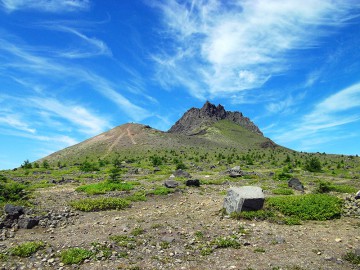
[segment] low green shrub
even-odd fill
[[[301,225],[302,223],[300,219],[300,218],[292,216],[288,217],[283,217],[282,219],[284,223],[284,224],[289,225]]]
[[[127,200],[120,198],[97,198],[95,199],[83,199],[75,201],[69,202],[70,206],[78,210],[86,212],[98,211],[111,210],[119,210],[124,209],[130,206],[130,202]]]
[[[101,253],[101,257],[96,259],[106,258],[106,259],[110,258],[112,254],[112,250],[104,244],[98,243],[99,242],[94,242],[90,244],[92,245],[95,255]]]
[[[123,247],[131,249],[134,249],[136,245],[136,241],[134,237],[132,237],[125,235],[115,235],[110,237],[110,240],[114,241],[119,247]]]
[[[146,193],[144,192],[135,192],[135,193],[126,197],[125,199],[133,202],[140,201],[145,201],[147,200],[146,195]]]
[[[76,187],[76,191],[80,192],[84,192],[90,195],[103,194],[110,191],[126,191],[131,190],[134,188],[132,184],[126,183],[116,183],[104,181],[99,183],[84,185],[77,188]]]
[[[26,187],[22,184],[13,181],[7,180],[4,180],[0,181],[0,203],[3,202],[11,202],[20,200],[24,198],[27,194],[26,190],[25,189]]]
[[[32,242],[26,242],[22,244],[16,246],[9,249],[9,254],[15,256],[24,257],[28,257],[30,256],[39,250],[45,247],[45,244],[41,241],[36,241]]]
[[[342,200],[336,197],[325,194],[306,194],[308,195],[292,196],[284,196],[272,197],[267,199],[267,206],[272,209],[277,210],[283,214],[287,216],[293,216],[298,218],[302,220],[325,220],[332,219],[340,217],[341,213]]]
[[[334,191],[336,192],[343,193],[356,193],[358,189],[354,188],[356,187],[345,185],[334,185],[332,186]]]
[[[286,181],[292,178],[293,176],[291,174],[281,171],[283,172],[281,172],[277,174],[275,174],[275,179],[283,181]]]
[[[278,195],[293,195],[294,193],[294,191],[292,189],[288,188],[278,188],[273,190],[272,189],[272,193]]]
[[[154,190],[150,191],[149,190],[149,194],[158,195],[167,195],[174,192],[175,190],[167,188],[163,186],[157,186]]]
[[[332,191],[342,193],[354,193],[358,190],[355,187],[346,185],[336,185],[326,181],[320,181],[318,184],[317,188],[315,190],[316,193],[327,193]]]
[[[84,260],[89,258],[94,254],[89,250],[88,250],[81,248],[68,248],[70,249],[63,250],[60,254],[60,259],[62,263],[69,265],[82,263]]]
[[[219,237],[212,241],[211,244],[215,246],[217,248],[233,248],[237,249],[241,247],[241,245],[238,240],[237,238],[230,236],[226,236],[228,237]]]
[[[142,234],[144,234],[145,230],[139,227],[134,229],[131,231],[132,236],[133,235],[134,236],[138,236]]]

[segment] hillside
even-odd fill
[[[92,160],[111,158],[118,154],[131,156],[138,155],[146,155],[146,153],[155,151],[183,149],[190,148],[196,148],[200,151],[213,151],[218,148],[233,148],[239,151],[271,147],[272,148],[278,146],[267,138],[263,137],[262,132],[247,118],[242,116],[241,112],[233,112],[225,111],[221,105],[215,106],[207,101],[201,109],[193,108],[186,112],[180,120],[176,122],[168,132],[163,132],[144,125],[130,123],[119,126],[78,144],[52,154],[40,160],[40,162],[46,159],[51,162],[79,163],[86,158],[94,159]]]

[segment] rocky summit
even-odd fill
[[[208,101],[207,101],[201,109],[197,108],[191,108],[170,128],[169,133],[178,133],[188,135],[195,135],[199,134],[206,133],[206,128],[213,123],[222,120],[228,120],[241,126],[252,132],[253,132],[262,136],[263,134],[257,126],[248,118],[244,117],[242,113],[237,111],[233,112],[225,110],[223,106],[221,105],[216,106]]]

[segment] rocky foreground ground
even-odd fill
[[[0,269],[154,269],[360,269],[359,265],[352,264],[343,259],[346,252],[359,252],[360,244],[360,218],[356,216],[327,221],[308,221],[300,225],[290,226],[261,221],[234,220],[222,215],[221,211],[227,185],[215,186],[206,186],[189,188],[164,196],[150,196],[146,202],[133,202],[132,207],[124,210],[85,213],[72,210],[68,207],[68,201],[78,198],[79,194],[74,191],[75,187],[69,184],[38,190],[34,204],[43,209],[45,218],[34,229],[2,229],[3,238],[0,242],[0,252],[4,252],[13,246],[29,241],[42,241],[47,245],[29,258],[9,257],[7,261],[0,262]],[[59,255],[63,249],[81,247],[92,251],[95,255],[81,264],[67,265],[61,262]],[[123,240],[115,242],[116,236]],[[238,243],[227,246],[223,243]]]

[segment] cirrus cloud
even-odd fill
[[[161,13],[163,17],[163,30],[158,33],[166,40],[170,39],[174,42],[165,50],[152,56],[157,66],[157,78],[161,84],[169,87],[178,84],[188,88],[189,93],[198,98],[213,97],[263,87],[273,76],[285,73],[293,61],[291,55],[297,51],[316,47],[320,38],[330,34],[329,28],[336,29],[352,18],[349,12],[360,4],[354,1],[326,0],[315,1],[309,0],[299,1],[251,0],[244,0],[232,1],[226,4],[217,0],[185,1],[169,0],[152,3]]]

